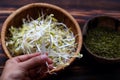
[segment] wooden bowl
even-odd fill
[[[65,10],[57,6],[45,3],[31,3],[33,4],[29,4],[22,7],[17,10],[10,15],[5,21],[2,27],[1,34],[2,46],[4,51],[8,58],[12,58],[11,54],[7,48],[6,46],[6,42],[5,39],[8,34],[8,29],[12,26],[16,26],[20,27],[18,26],[22,25],[22,19],[25,18],[26,20],[27,16],[28,15],[34,19],[38,18],[39,17],[39,13],[41,13],[41,11],[47,15],[48,13],[48,15],[52,13],[53,15],[54,13],[54,17],[60,22],[63,22],[65,24],[70,28],[71,28],[74,34],[75,35],[79,35],[76,38],[76,43],[78,44],[77,47],[75,54],[75,55],[79,54],[80,50],[81,50],[82,42],[82,37],[80,27],[79,25],[73,17]],[[54,71],[58,71],[64,68],[65,67],[61,67],[58,69],[52,70]],[[75,59],[76,58],[72,58],[69,63],[72,63]]]
[[[83,43],[84,47],[88,54],[98,62],[101,63],[105,63],[106,65],[106,63],[110,64],[111,63],[115,63],[120,62],[120,57],[115,58],[111,58],[100,56],[92,52],[88,46],[86,45],[85,40],[86,40],[88,35],[88,31],[96,28],[97,27],[101,28],[101,26],[104,27],[108,28],[106,29],[111,29],[117,32],[119,32],[120,30],[120,21],[117,19],[113,17],[102,15],[104,16],[98,16],[94,17],[86,22],[83,28],[83,39],[84,37]],[[97,35],[96,38],[98,37]],[[100,44],[102,44],[101,42]],[[120,45],[119,43],[118,45]]]

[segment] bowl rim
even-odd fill
[[[6,32],[5,34],[8,25],[7,25],[12,19],[12,18],[16,17],[14,16],[16,15],[23,11],[36,6],[41,7],[41,6],[46,7],[47,7],[57,10],[61,12],[71,20],[74,24],[76,28],[79,35],[76,37],[78,37],[78,41],[77,44],[78,42],[77,48],[75,54],[76,55],[80,52],[82,45],[83,40],[82,39],[82,32],[80,28],[80,26],[73,16],[64,9],[52,4],[46,3],[30,3],[32,4],[28,4],[23,6],[19,8],[7,17],[7,18],[3,24],[1,31],[1,44],[4,51],[4,52],[8,58],[12,58],[12,57],[9,52],[5,44],[5,36]],[[75,58],[71,58],[73,59],[70,59],[70,62],[69,60],[70,64],[75,60]],[[61,69],[55,70],[56,71],[60,70],[63,68],[59,68]],[[65,67],[67,67],[66,65]]]
[[[90,21],[96,19],[97,18],[101,18],[102,17],[112,19],[117,21],[120,22],[120,20],[114,17],[106,15],[97,15],[99,16],[95,16],[87,20],[84,26],[83,27],[82,31],[83,33],[83,38],[84,40],[85,39],[86,33],[86,32],[88,28],[87,26]],[[114,62],[112,61],[119,62],[120,62],[120,57],[118,58],[107,58],[100,56],[97,55],[91,52],[91,51],[86,45],[84,41],[83,39],[83,47],[84,45],[84,47],[90,55],[94,56],[96,59],[100,59],[104,61],[109,61]]]

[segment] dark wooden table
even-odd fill
[[[20,7],[27,4],[37,2],[44,2],[54,4],[61,7],[62,8],[66,9],[78,22],[80,25],[82,31],[83,26],[87,20],[95,16],[102,15],[106,15],[118,18],[119,20],[120,18],[120,0],[1,0],[0,3],[0,29],[1,31],[2,25],[7,17],[13,12]],[[120,80],[120,63],[114,64],[103,64],[99,63],[94,59],[86,53],[86,52],[83,47],[81,51],[81,52],[84,56],[82,59],[78,59],[70,66],[56,75],[53,75],[46,79],[49,80],[106,80],[104,79],[111,80]],[[7,59],[1,46],[1,42],[0,44],[0,74],[1,74],[4,67],[4,64]]]

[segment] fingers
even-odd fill
[[[21,67],[23,67],[23,69],[28,70],[33,68],[37,66],[40,66],[41,64],[41,66],[45,64],[47,62],[49,64],[53,63],[52,62],[52,60],[47,57],[49,56],[45,55],[41,55],[34,57],[25,61],[20,63]]]
[[[22,62],[27,60],[33,57],[39,56],[41,54],[39,53],[35,53],[31,54],[24,55],[18,56],[13,58],[18,62]]]

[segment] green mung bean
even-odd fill
[[[109,29],[106,27],[96,27],[96,28],[88,30],[87,37],[86,35],[85,42],[86,45],[92,53],[97,55],[100,56],[107,58],[116,58],[120,57],[120,32],[114,30],[109,28]]]

